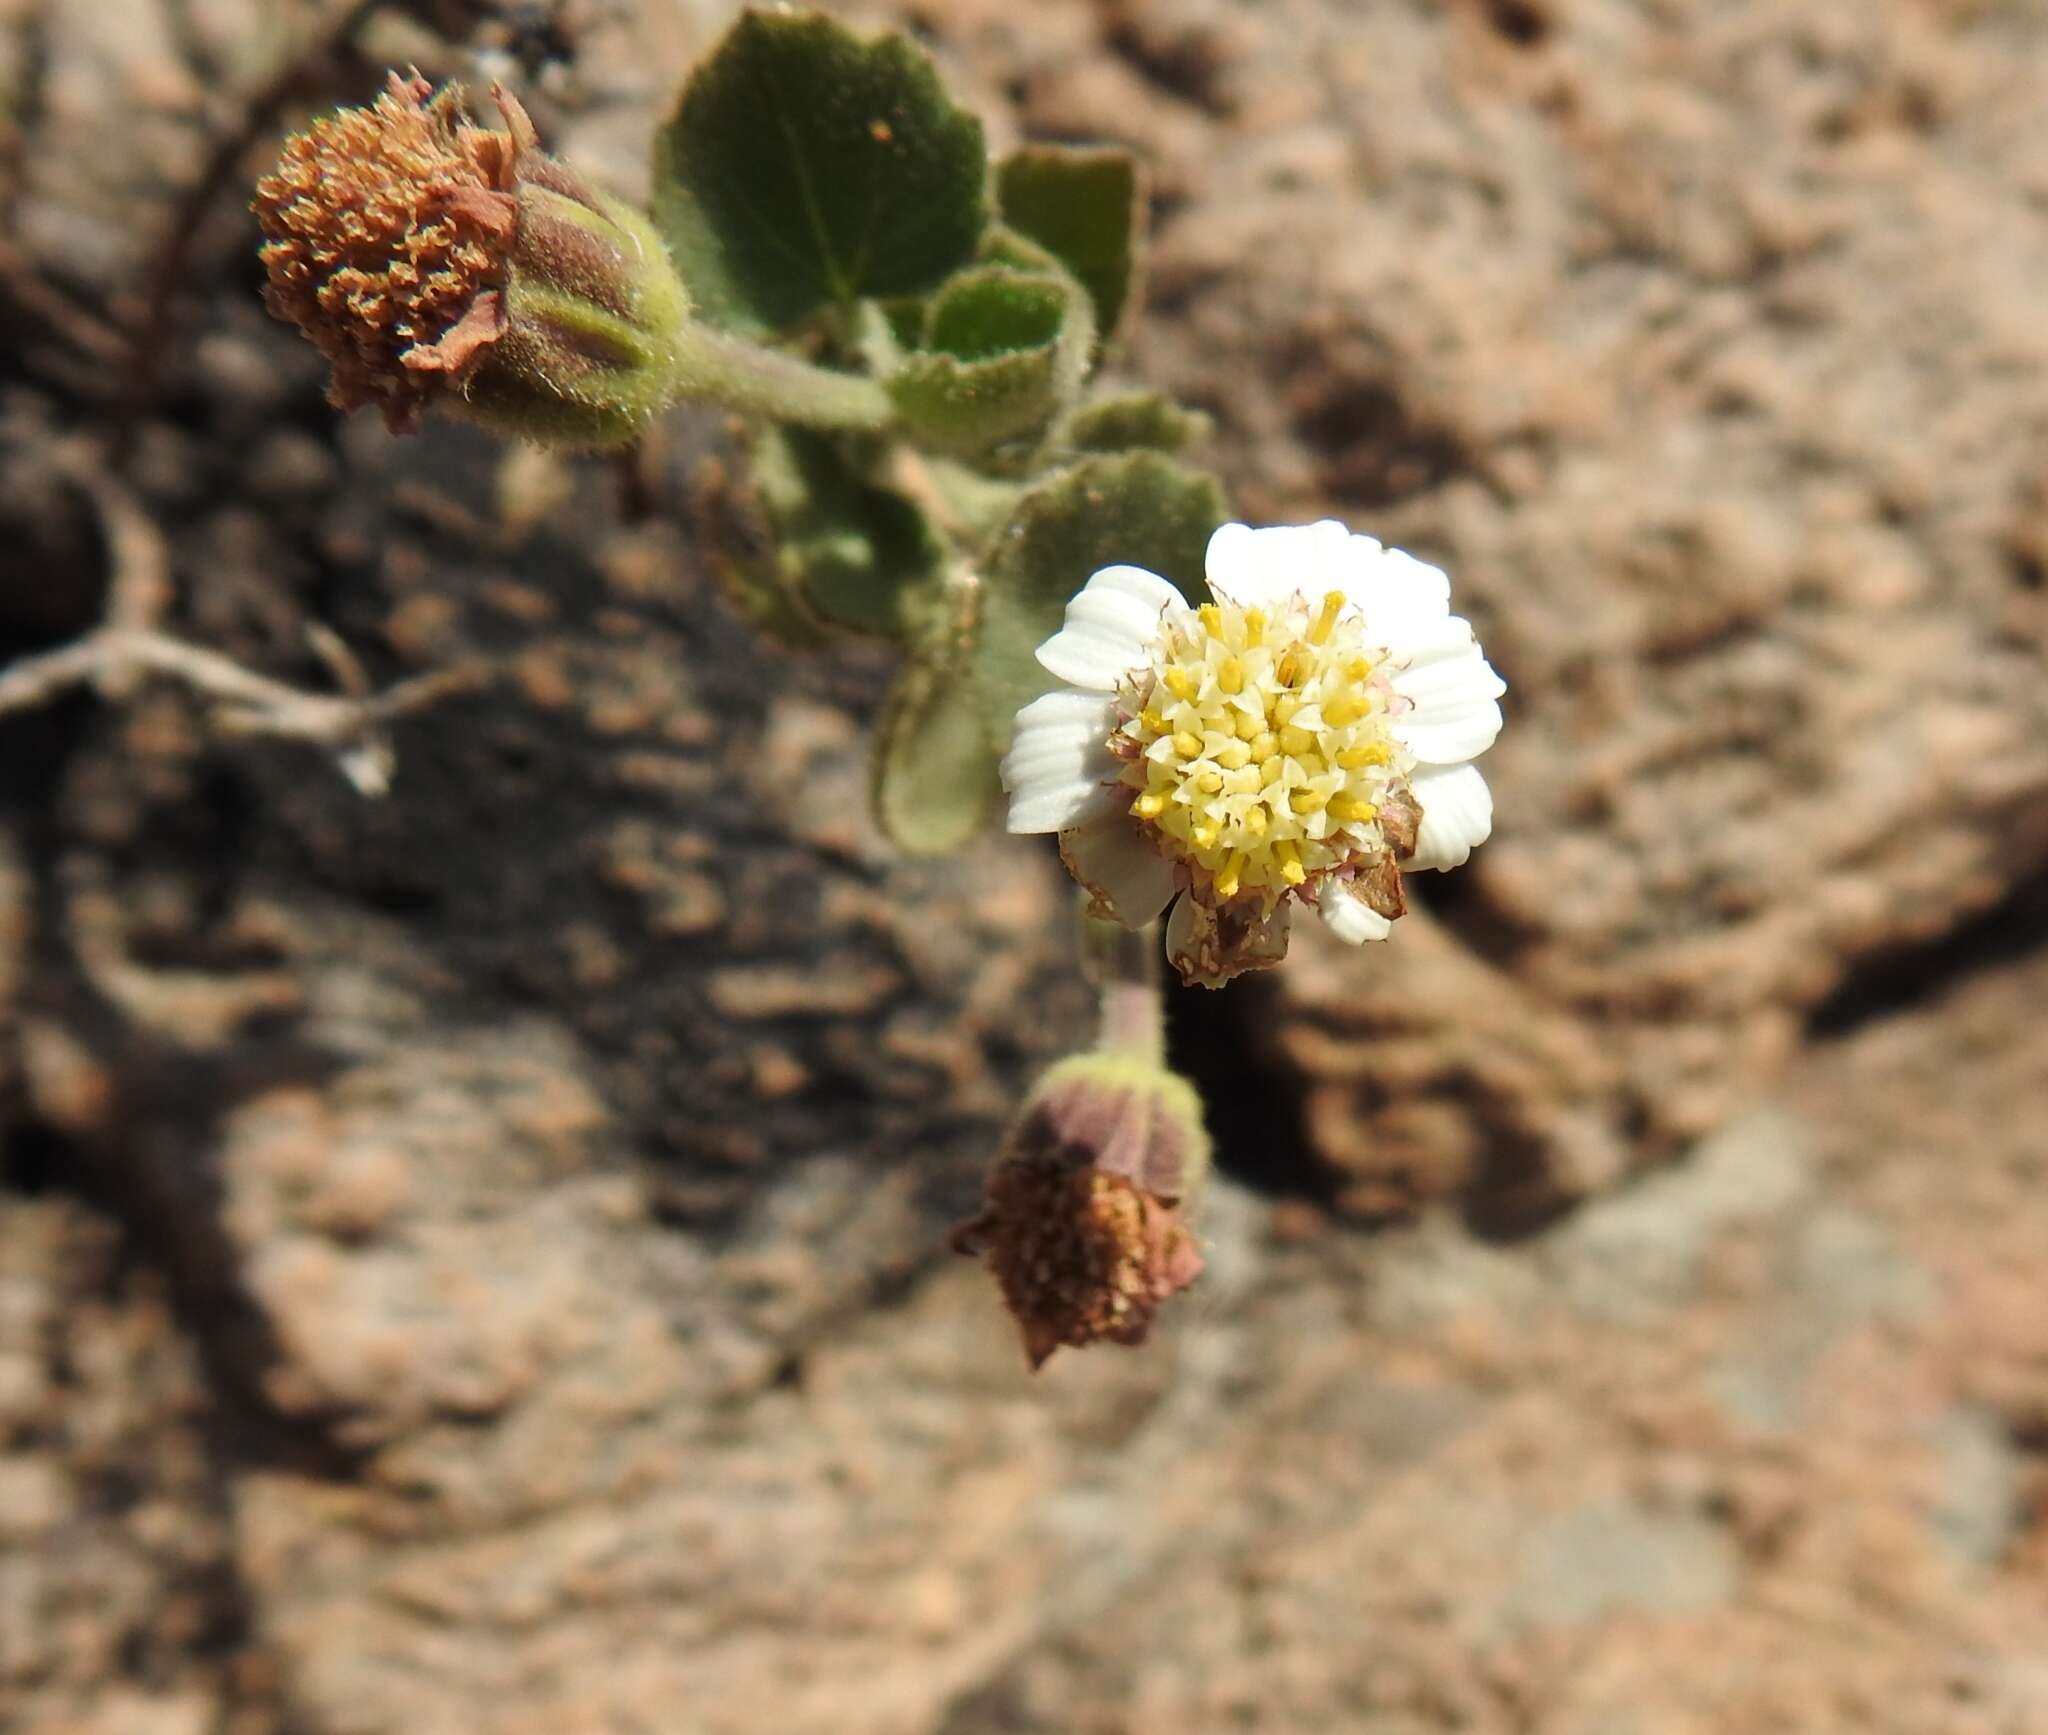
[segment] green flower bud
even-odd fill
[[[1187,1081],[1148,1060],[1114,1052],[1075,1056],[1054,1066],[1038,1084],[1006,1138],[988,1179],[982,1212],[954,1233],[958,1251],[986,1256],[1035,1370],[1059,1347],[1109,1341],[1130,1346],[1144,1341],[1159,1305],[1194,1282],[1204,1264],[1188,1221],[1208,1171],[1210,1148],[1198,1097]]]

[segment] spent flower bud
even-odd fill
[[[393,74],[386,92],[367,108],[344,110],[286,141],[277,168],[258,182],[254,207],[265,235],[266,301],[274,314],[299,326],[331,364],[331,399],[344,410],[376,405],[394,432],[410,432],[435,402],[494,428],[553,443],[601,446],[630,438],[675,396],[677,338],[689,300],[648,220],[541,151],[531,121],[515,97],[493,86],[503,131],[473,125],[457,85],[434,92],[424,79]]]
[[[1131,1346],[1144,1341],[1157,1308],[1199,1276],[1204,1262],[1188,1221],[1207,1173],[1210,1151],[1198,1097],[1189,1083],[1152,1061],[1122,1054],[1077,1055],[1054,1066],[1037,1085],[1000,1150],[986,1186],[983,1210],[955,1231],[954,1244],[962,1253],[985,1254],[1035,1370],[1061,1345],[1079,1348],[1102,1339]]]

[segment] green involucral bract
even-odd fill
[[[636,437],[675,400],[679,362],[678,340],[688,318],[688,301],[647,218],[626,204],[550,167],[561,187],[529,182],[521,187],[518,235],[504,291],[507,313],[504,335],[448,402],[459,413],[499,432],[560,445],[611,446]]]

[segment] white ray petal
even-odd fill
[[[1353,535],[1344,563],[1342,588],[1362,613],[1372,639],[1394,651],[1428,634],[1448,614],[1450,582],[1446,573],[1397,548],[1385,547],[1369,536]]]
[[[1088,823],[1106,814],[1121,816],[1122,807],[1113,788],[1102,783],[1077,779],[1057,783],[1049,781],[1012,795],[1005,828],[1013,834],[1036,834],[1061,831]]]
[[[1057,677],[1078,687],[1102,691],[1112,691],[1122,676],[1143,664],[1159,632],[1161,611],[1184,600],[1170,581],[1136,566],[1115,566],[1099,569],[1066,607],[1062,629],[1037,649],[1037,661]]]
[[[1330,880],[1323,883],[1317,894],[1318,911],[1329,930],[1340,940],[1355,946],[1370,940],[1384,940],[1391,934],[1392,923],[1348,890],[1338,881]]]
[[[1498,700],[1507,687],[1473,642],[1468,624],[1451,616],[1429,635],[1407,647],[1407,665],[1392,677],[1393,690],[1411,703],[1409,708],[1393,721],[1393,734],[1424,764],[1455,765],[1484,753],[1498,734],[1502,720]]]
[[[1442,770],[1420,772],[1411,783],[1422,812],[1415,855],[1401,866],[1408,870],[1453,868],[1464,863],[1475,846],[1486,841],[1492,829],[1493,805],[1490,789],[1480,771],[1468,764]]]
[[[1391,731],[1421,765],[1448,767],[1464,764],[1485,752],[1497,737],[1503,721],[1498,704],[1490,700],[1455,712],[1438,706],[1426,713],[1414,712],[1396,720]]]
[[[1105,695],[1059,690],[1039,697],[1019,712],[1013,742],[1000,767],[1002,782],[1011,795],[1007,829],[1020,833],[1054,831],[1112,807],[1115,796],[1104,786],[1116,779],[1117,764],[1106,743],[1116,723],[1113,702]]]
[[[1205,559],[1205,570],[1212,594],[1247,607],[1269,607],[1297,593],[1314,601],[1331,589],[1343,589],[1350,537],[1344,526],[1333,519],[1307,525],[1255,527],[1235,523],[1222,526],[1211,537]]]

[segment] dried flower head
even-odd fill
[[[1304,527],[1223,526],[1209,544],[1206,570],[1213,601],[1193,609],[1169,581],[1134,566],[1099,570],[1068,607],[1064,627],[1038,650],[1039,662],[1070,685],[1024,706],[1004,769],[1013,832],[1059,831],[1062,855],[1101,913],[1138,928],[1182,891],[1167,928],[1167,953],[1186,980],[1212,986],[1284,956],[1292,904],[1308,902],[1345,942],[1384,938],[1405,907],[1402,870],[1458,866],[1491,830],[1492,798],[1473,761],[1498,734],[1502,685],[1464,621],[1448,613],[1449,583],[1442,571],[1327,520]]]
[[[982,1211],[955,1233],[960,1252],[985,1254],[1035,1370],[1058,1348],[1107,1341],[1129,1345],[1144,1341],[1159,1305],[1194,1282],[1204,1264],[1188,1221],[1208,1166],[1209,1148],[1197,1097],[1187,1082],[1157,1066],[1123,1056],[1084,1054],[1058,1064],[1038,1084],[991,1170]]]
[[[492,87],[506,127],[496,132],[469,124],[456,86],[434,94],[422,79],[394,77],[371,108],[340,112],[287,142],[277,169],[258,183],[255,207],[266,234],[267,302],[275,314],[300,326],[333,366],[332,400],[344,410],[376,404],[394,432],[412,431],[431,402],[492,428],[563,446],[604,446],[635,438],[678,395],[680,344],[690,300],[648,218],[541,151],[531,123],[515,97]]]
[[[434,94],[425,79],[392,74],[387,90],[368,108],[342,110],[288,140],[275,170],[258,181],[254,208],[267,240],[260,253],[268,275],[267,304],[276,315],[298,325],[331,363],[331,400],[343,411],[376,404],[394,432],[411,430],[437,386],[462,377],[504,329],[503,291],[518,220],[515,186],[521,155],[535,146],[531,125],[515,99],[494,90],[508,130],[496,133],[467,123],[459,86]]]

